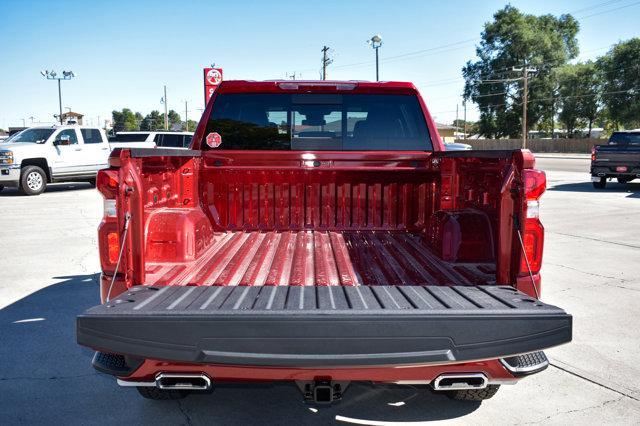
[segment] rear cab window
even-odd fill
[[[115,142],[144,142],[149,137],[150,133],[138,133],[132,134],[128,133],[122,134],[124,133],[117,133],[112,141]]]
[[[432,144],[425,119],[417,97],[413,95],[361,94],[236,94],[218,94],[209,118],[205,134],[216,132],[222,136],[222,143],[218,149],[241,150],[362,150],[427,151],[432,150]],[[212,149],[204,144],[203,149]]]
[[[640,146],[640,132],[614,132],[611,136],[609,140],[609,145],[625,145]]]
[[[184,140],[185,136],[181,134],[162,134],[160,138],[155,141],[158,146],[165,147],[175,147],[180,148],[184,147]]]
[[[80,130],[85,144],[98,144],[104,142],[102,135],[99,129],[92,129],[82,128]]]

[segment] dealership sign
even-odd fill
[[[223,78],[223,72],[222,68],[204,68],[204,85],[205,105],[206,105],[217,87],[221,82]]]

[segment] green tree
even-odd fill
[[[164,130],[164,117],[158,110],[154,110],[147,114],[141,122],[140,130],[146,130],[144,131]]]
[[[560,103],[561,110],[558,116],[559,120],[564,126],[567,132],[568,137],[573,137],[576,129],[581,123],[580,103],[580,99],[575,96],[581,92],[581,83],[578,76],[576,67],[571,65],[566,65],[558,74]]]
[[[124,131],[134,131],[139,129],[139,122],[136,118],[136,114],[134,114],[129,108],[124,108],[120,111],[113,110],[112,113],[113,129],[115,132]]]
[[[182,128],[182,123],[180,115],[174,110],[169,110],[168,114],[169,129],[173,129],[177,127]]]
[[[521,74],[513,71],[513,67],[534,67],[538,70],[529,82],[528,126],[531,127],[547,116],[553,115],[552,94],[554,83],[553,69],[566,63],[577,56],[578,48],[576,36],[580,25],[570,14],[557,17],[550,15],[537,16],[522,13],[512,6],[507,6],[494,14],[493,20],[485,25],[480,44],[476,47],[477,62],[467,62],[462,71],[465,81],[464,98],[475,102],[480,109],[479,132],[487,137],[516,137],[521,135],[522,88],[523,84]]]
[[[466,121],[466,131],[468,135],[472,135],[477,134],[479,130],[479,126],[477,122],[470,121]],[[463,119],[453,120],[453,125],[457,127],[459,132],[464,132],[465,126],[465,122]]]
[[[604,56],[599,59],[598,64],[604,75],[603,96],[603,101],[606,107],[610,119],[626,128],[640,127],[640,38],[634,38],[617,44]]]
[[[195,130],[198,124],[198,122],[194,120],[189,119],[188,122],[188,128],[184,128],[184,126],[183,125],[183,130],[188,131],[195,132]]]

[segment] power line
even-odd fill
[[[448,52],[458,50],[469,46],[456,47],[448,49],[440,50],[447,46],[441,46],[436,48],[421,50],[423,51],[410,52],[400,55],[398,55],[381,59],[380,62],[395,62],[401,60],[412,59],[417,57],[434,55]],[[375,61],[364,61],[355,63],[339,65],[335,66],[336,69],[341,68],[359,67],[362,66],[371,65]],[[455,45],[460,43],[453,43],[450,45]]]
[[[600,3],[591,6],[568,12],[570,14],[574,14],[579,13],[598,8],[614,3],[618,3],[623,0],[611,0]]]
[[[468,43],[474,43],[481,40],[481,36],[467,39],[434,47],[407,52],[381,59],[380,62],[391,62],[399,60],[412,59],[418,57],[444,53],[461,49],[466,48]],[[623,1],[621,0],[611,0],[569,12],[567,14],[573,14],[595,9]],[[332,68],[339,69],[364,66],[369,65],[376,61],[368,60],[359,62],[337,65]],[[640,0],[633,3],[614,8],[577,18],[582,19],[601,14],[606,13],[640,4]],[[501,71],[506,71],[512,67],[496,70],[491,73],[497,73]],[[542,64],[535,64],[538,66],[542,66],[556,61],[550,61]],[[314,69],[306,69],[305,71],[311,71]],[[334,62],[331,58],[329,63]],[[324,75],[324,65],[323,67],[323,77]]]
[[[577,18],[580,19],[584,19],[615,11],[633,6],[640,4],[640,1],[638,1],[633,3],[614,8],[584,16]]]
[[[431,82],[415,82],[415,84],[424,87],[435,87],[454,84],[465,81],[467,80],[463,77],[456,77],[458,78],[453,78],[430,81]],[[478,84],[495,84],[509,81],[507,80],[519,81],[521,78],[513,78],[515,79],[494,80],[496,81],[488,80],[483,80]],[[610,48],[617,45],[619,43],[614,43],[609,45],[585,51],[584,53],[592,52]],[[512,66],[508,68],[502,68],[494,71],[494,73],[506,73],[506,70],[511,70]],[[554,60],[541,63],[535,65],[539,67],[555,62]],[[557,66],[549,68],[549,70],[558,69],[570,64],[562,64]],[[617,68],[617,70],[626,68],[625,67]],[[457,95],[445,98],[457,97]],[[483,97],[486,95],[481,95],[479,97]],[[435,98],[438,99],[446,99],[444,98]],[[492,94],[488,94],[485,96],[489,96]]]
[[[575,95],[555,97],[541,98],[531,99],[526,102],[530,103],[551,100],[558,100],[574,98],[579,98],[599,96],[606,96],[624,94],[636,90],[640,90],[640,87],[633,87],[614,91],[591,93],[584,93]],[[503,106],[511,106],[515,107],[522,106],[523,102],[514,102],[512,103],[505,103],[482,106],[471,105],[470,107],[479,111],[490,109],[494,109]],[[457,110],[448,110],[446,111],[437,111],[431,113],[433,114],[438,114],[453,113]]]
[[[468,43],[475,42],[481,39],[479,36],[474,38],[468,39],[433,47],[414,51],[406,52],[405,53],[380,59],[380,62],[387,62],[396,60],[411,56],[418,56],[427,53],[437,51],[434,54],[443,53],[468,47],[466,46],[458,47],[442,51],[438,51],[438,50],[444,49]],[[369,65],[376,62],[373,60],[368,60],[359,62],[337,65],[332,68],[336,69]],[[306,69],[305,71],[311,71],[314,69]]]

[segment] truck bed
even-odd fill
[[[110,302],[90,309],[77,318],[77,338],[79,344],[103,351],[153,359],[195,363],[300,367],[408,365],[467,361],[502,357],[544,349],[571,341],[571,317],[559,308],[545,304],[507,286],[340,286],[336,287],[276,286],[249,287],[227,286],[136,286]]]
[[[245,286],[278,285],[311,286],[346,285],[442,285],[491,284],[495,282],[495,263],[457,263],[445,262],[434,254],[420,235],[408,232],[374,231],[307,231],[253,232],[236,231],[217,234],[215,243],[195,261],[179,263],[148,263],[146,273],[148,285],[236,285]]]

